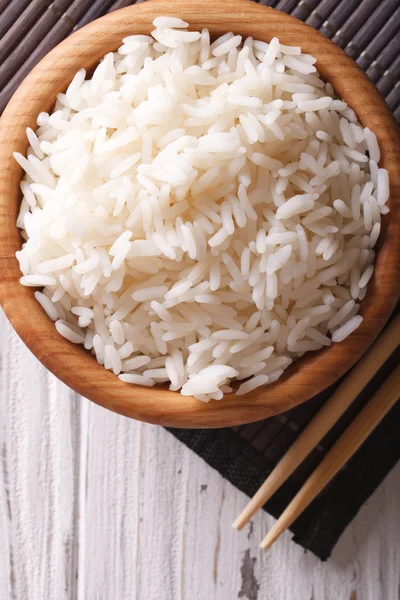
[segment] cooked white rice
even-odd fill
[[[17,255],[23,275],[21,284],[45,288],[34,295],[64,338],[82,345],[124,382],[147,386],[169,381],[171,389],[206,401],[222,397],[232,379],[245,380],[236,392],[241,395],[277,380],[290,363],[303,354],[344,339],[360,325],[359,307],[373,272],[374,252],[389,194],[388,172],[378,167],[380,152],[374,132],[362,128],[345,102],[335,99],[331,84],[324,84],[314,66],[315,60],[297,47],[283,46],[276,37],[269,44],[228,33],[211,43],[208,31],[188,32],[186,23],[174,17],[158,17],[152,36],[128,36],[118,51],[106,55],[89,80],[83,68],[76,75],[64,94],[59,94],[53,114],[40,113],[37,131],[26,129],[30,145],[26,157],[15,152],[15,157],[26,173],[21,184],[23,198],[17,223],[26,241]]]

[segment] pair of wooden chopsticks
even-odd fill
[[[265,481],[233,524],[234,528],[240,530],[277,490],[316,446],[337,421],[389,357],[400,343],[400,315],[398,315],[378,339],[373,346],[354,368],[293,444]],[[260,544],[261,548],[268,549],[305,509],[357,450],[400,397],[400,367],[397,367],[387,380],[341,436],[287,507],[275,524]]]

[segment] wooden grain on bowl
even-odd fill
[[[38,112],[52,110],[57,92],[64,91],[76,72],[83,67],[90,71],[107,52],[117,49],[124,37],[138,33],[150,33],[154,17],[166,13],[166,3],[160,0],[151,0],[105,16],[80,30],[63,42],[42,60],[21,85],[9,103],[0,122],[0,301],[15,330],[38,359],[53,373],[77,392],[104,407],[135,419],[177,427],[218,427],[242,424],[268,417],[300,404],[332,383],[352,366],[368,348],[383,327],[394,307],[400,292],[400,234],[399,211],[400,185],[400,140],[396,124],[386,104],[368,78],[344,52],[316,31],[290,16],[245,0],[231,0],[227,13],[225,0],[209,0],[206,5],[186,0],[173,0],[168,3],[168,12],[189,22],[191,29],[198,30],[206,26],[214,37],[229,31],[267,41],[276,36],[285,44],[301,46],[302,50],[315,56],[320,74],[355,111],[362,125],[371,129],[377,136],[382,156],[380,165],[388,170],[391,188],[389,204],[390,213],[384,217],[374,276],[369,285],[368,293],[361,305],[362,325],[344,341],[317,353],[308,354],[289,368],[276,384],[259,389],[244,397],[228,395],[220,402],[212,401],[206,404],[160,387],[148,388],[125,384],[95,361],[92,355],[62,338],[34,298],[32,290],[18,283],[21,275],[15,253],[20,247],[21,241],[16,222],[20,200],[19,183],[23,173],[11,155],[14,150],[25,154],[28,144],[25,134],[26,127],[35,128]]]

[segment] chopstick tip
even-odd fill
[[[233,522],[232,526],[235,530],[240,531],[243,527],[245,523],[245,522],[242,521],[241,516],[240,516]]]
[[[273,530],[271,530],[260,543],[260,548],[265,551],[269,549],[272,546],[276,539],[276,537],[274,534]]]
[[[268,550],[282,534],[287,529],[287,525],[285,521],[281,522],[279,518],[275,524],[270,530],[261,542],[259,547],[264,550]]]

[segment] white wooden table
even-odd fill
[[[274,520],[260,512],[246,532],[236,533],[230,525],[246,501],[246,497],[162,428],[135,422],[113,414],[77,396],[46,371],[24,346],[0,312],[1,371],[0,392],[0,600],[33,600],[234,600],[398,600],[400,587],[400,464],[394,469],[343,535],[330,560],[324,564],[292,542],[288,533],[267,553],[262,553],[257,545]]]

